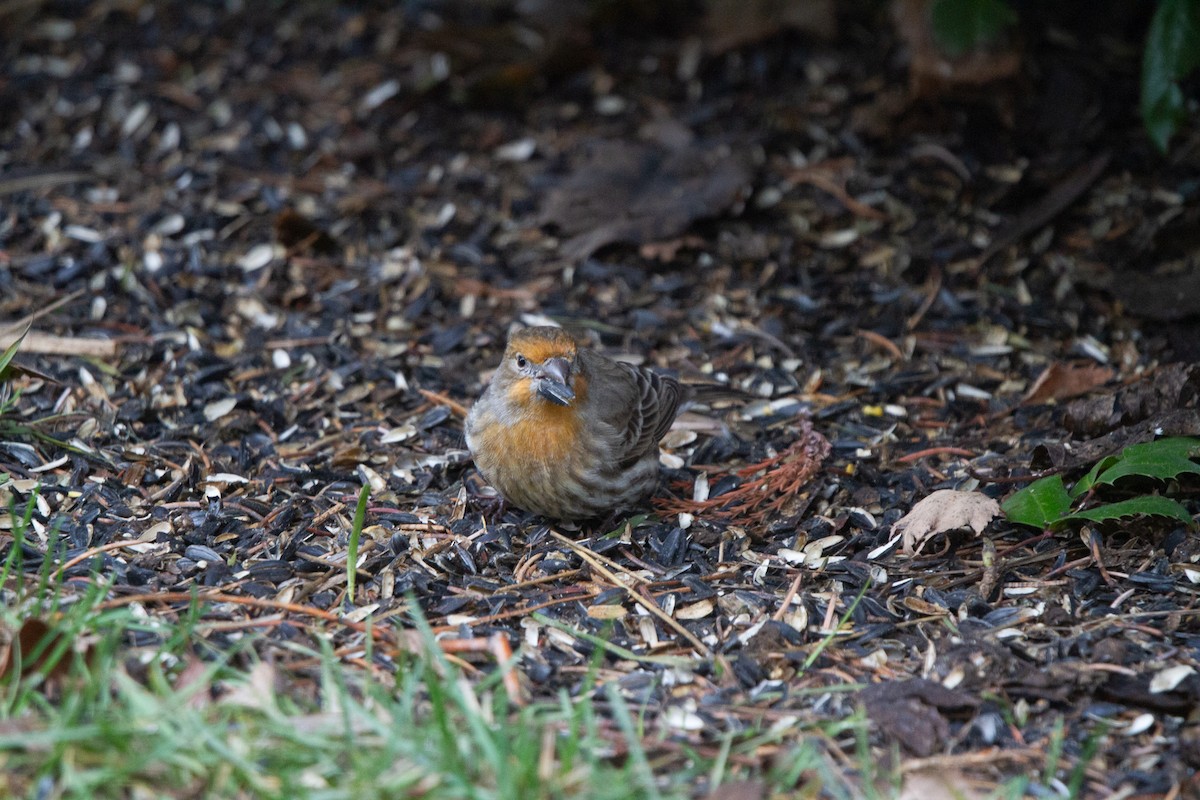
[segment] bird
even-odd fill
[[[569,521],[614,517],[630,509],[655,491],[659,478],[658,443],[672,425],[685,392],[676,379],[630,364],[616,361],[581,345],[568,332],[552,325],[516,329],[508,337],[503,358],[485,390],[469,412],[464,425],[466,442],[477,468],[505,502],[547,518]]]

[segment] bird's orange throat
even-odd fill
[[[538,458],[550,461],[563,461],[577,444],[582,433],[583,419],[580,408],[587,396],[587,380],[582,376],[576,376],[574,383],[575,398],[569,406],[558,405],[537,396],[532,379],[526,378],[515,381],[507,390],[507,401],[510,407],[523,410],[511,424],[490,426],[483,433],[486,447],[513,457],[523,453],[535,454]]]

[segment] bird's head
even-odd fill
[[[548,326],[523,329],[510,334],[500,372],[507,384],[508,399],[518,407],[526,408],[533,404],[549,403],[553,406],[564,407],[571,406],[585,389],[585,382],[578,369],[578,348],[574,339],[562,329]]]

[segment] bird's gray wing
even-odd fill
[[[649,370],[588,353],[585,364],[592,380],[600,380],[615,390],[614,402],[608,407],[601,410],[607,421],[622,433],[622,450],[617,459],[621,468],[628,468],[654,449],[673,423],[683,397],[683,388],[675,379],[655,373]]]

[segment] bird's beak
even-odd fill
[[[547,360],[537,372],[537,392],[544,398],[559,405],[568,406],[575,397],[575,393],[568,384],[571,366],[567,359],[556,357]]]

